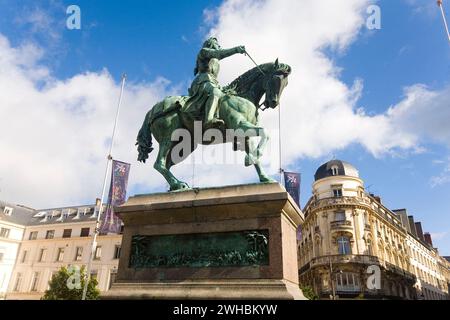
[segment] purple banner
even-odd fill
[[[289,172],[284,172],[284,179],[286,191],[289,193],[294,200],[296,204],[300,207],[300,201],[299,203],[300,194],[300,175],[299,173]]]
[[[113,159],[112,164],[111,181],[106,211],[100,227],[100,233],[104,234],[111,233],[119,233],[121,229],[122,222],[119,218],[114,212],[114,207],[123,204],[126,200],[126,192],[130,168],[130,164],[114,160]]]
[[[297,229],[297,240],[301,241],[302,239],[302,229],[300,224]]]

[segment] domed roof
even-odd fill
[[[359,178],[359,172],[354,166],[347,162],[339,160],[332,160],[324,164],[319,167],[314,175],[315,181],[328,177],[335,176],[348,176],[355,177]]]

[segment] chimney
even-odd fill
[[[425,242],[425,241],[422,228],[421,223],[422,222],[415,222],[415,225],[418,238],[424,242]]]
[[[411,234],[415,237],[417,238],[417,235],[416,228],[413,216],[408,216],[409,223],[410,227]]]
[[[409,232],[411,232],[411,230],[408,218],[406,209],[396,209],[398,210],[393,210],[399,217],[401,221],[404,228]]]
[[[429,232],[427,232],[424,234],[425,242],[428,243],[432,248],[433,246],[431,235]]]
[[[371,193],[370,196],[371,196],[380,204],[382,204],[381,197]]]

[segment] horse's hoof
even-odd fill
[[[260,182],[263,183],[272,183],[277,182],[276,180],[266,176],[262,177],[260,177]]]
[[[172,187],[170,191],[181,191],[190,189],[190,188],[188,184],[184,182],[179,182],[181,183],[178,183],[174,186]]]
[[[180,184],[180,189],[190,189],[190,187],[187,183],[183,182],[181,183]]]

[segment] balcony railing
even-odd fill
[[[388,262],[385,262],[384,265],[385,265],[385,269],[391,272],[396,273],[400,275],[402,275],[408,278],[413,279],[415,278],[415,275],[393,264]]]
[[[381,259],[376,256],[368,255],[330,255],[324,256],[316,257],[312,259],[301,268],[305,270],[318,266],[333,264],[338,264],[355,263],[369,265],[378,265],[382,267],[387,271],[395,273],[404,277],[410,280],[414,280],[416,279],[415,275],[406,270],[388,262]]]
[[[318,200],[310,202],[310,208],[313,209],[324,207],[332,205],[363,205],[368,207],[370,206],[370,202],[368,199],[359,197],[352,197],[344,196],[342,197],[332,197]]]
[[[352,225],[351,221],[347,220],[344,220],[340,221],[334,221],[330,223],[331,229],[340,228],[344,228],[351,227]]]
[[[331,255],[327,256],[323,256],[314,258],[309,263],[310,267],[321,265],[326,265],[330,263],[334,264],[338,263],[356,263],[372,265],[375,264],[380,264],[378,257],[369,255]]]

